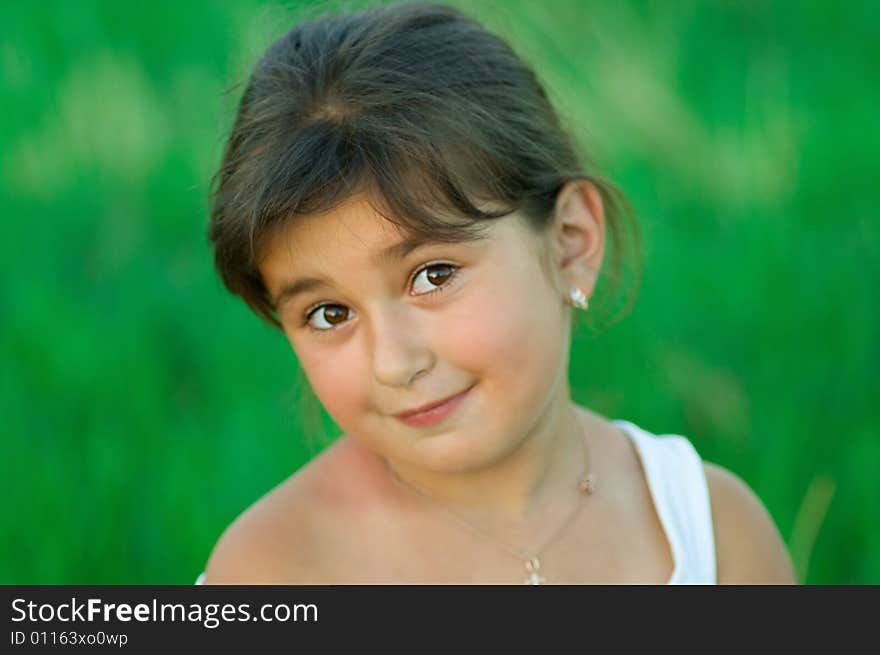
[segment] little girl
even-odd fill
[[[297,25],[266,50],[248,82],[217,178],[210,230],[218,270],[227,288],[287,336],[311,388],[345,434],[304,467],[253,504],[224,531],[198,581],[212,584],[539,583],[794,583],[791,561],[768,513],[742,480],[722,468],[702,461],[686,437],[656,436],[626,420],[611,420],[572,402],[567,376],[573,312],[596,311],[603,262],[610,256],[609,289],[618,287],[628,204],[611,183],[586,171],[536,77],[508,45],[454,8],[419,2],[322,17]]]

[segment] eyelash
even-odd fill
[[[446,282],[429,291],[415,295],[418,297],[432,296],[448,289],[457,277],[460,267],[450,262],[444,261],[433,261],[418,268],[412,275],[407,286],[411,286],[415,279],[424,271],[436,266],[447,266],[451,268],[452,272]],[[326,334],[334,331],[343,324],[326,329],[313,327],[310,323],[311,316],[323,307],[330,306],[344,306],[337,303],[328,303],[324,302],[310,307],[305,311],[302,326],[307,328],[314,333],[321,334]]]

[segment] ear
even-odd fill
[[[601,195],[593,183],[587,180],[574,180],[565,184],[557,195],[553,227],[551,233],[556,254],[556,263],[567,293],[569,286],[578,286],[588,298],[592,296],[601,267],[605,241],[605,222],[604,209]]]

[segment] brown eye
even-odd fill
[[[347,307],[340,305],[329,304],[319,306],[309,315],[308,320],[309,324],[315,329],[320,330],[326,330],[344,322],[349,317],[350,311]]]
[[[414,291],[419,295],[430,292],[439,288],[446,284],[454,274],[457,267],[452,264],[435,264],[425,267],[418,272],[413,282]],[[424,283],[419,286],[423,279]]]

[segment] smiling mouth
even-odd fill
[[[400,418],[409,418],[426,413],[458,399],[466,394],[472,389],[474,385],[472,385],[465,390],[441,400],[433,403],[427,404],[417,408],[398,413],[393,416]]]

